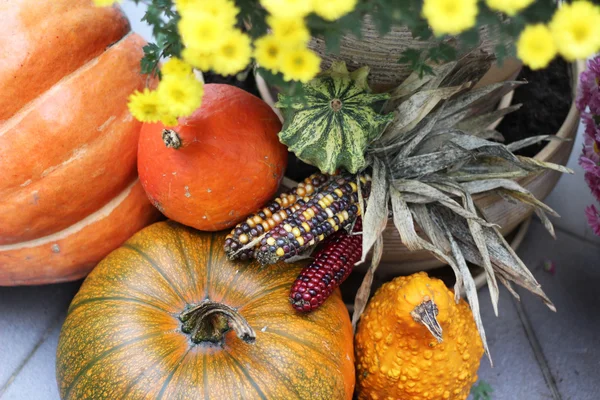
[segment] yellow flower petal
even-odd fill
[[[163,109],[156,91],[150,91],[147,87],[141,92],[136,90],[134,93],[129,96],[128,108],[131,113],[138,121],[150,123],[157,122],[163,114]]]
[[[477,14],[478,14],[477,0],[424,0],[423,8],[422,12],[436,35],[451,34],[458,34],[475,26]]]
[[[586,1],[577,1],[571,4],[564,3],[555,13],[550,23],[550,28],[559,53],[567,60],[572,61],[579,59],[584,59],[600,50],[600,8]]]
[[[550,30],[543,24],[529,25],[523,30],[517,42],[517,56],[528,66],[533,70],[538,69],[545,68],[556,55],[557,51]]]
[[[281,41],[276,37],[272,35],[266,35],[254,41],[255,49],[254,56],[258,64],[263,67],[277,72],[279,69],[280,58],[282,50]]]
[[[238,73],[246,67],[250,61],[252,53],[251,40],[249,36],[238,30],[233,30],[226,35],[219,47],[215,50],[213,58],[213,70],[219,74],[224,75],[232,75]]]
[[[102,7],[110,6],[114,4],[115,3],[119,3],[123,0],[93,0],[95,6]]]
[[[357,4],[357,0],[313,0],[313,7],[316,14],[327,20],[332,21],[336,20],[354,10]]]
[[[260,0],[260,2],[265,9],[271,14],[275,16],[286,17],[304,17],[313,11],[313,4],[311,0]]]
[[[310,39],[310,33],[304,22],[304,20],[300,18],[290,18],[267,16],[267,22],[271,28],[275,37],[280,41],[289,45],[306,44]]]
[[[160,82],[157,89],[157,93],[159,100],[164,106],[165,114],[175,116],[190,116],[200,105],[204,91],[203,84],[197,80],[193,75],[184,76],[178,75],[166,75]]]
[[[204,72],[208,71],[212,68],[213,62],[214,57],[212,52],[208,52],[203,50],[194,48],[187,47],[182,50],[182,56],[184,60],[196,68]]]
[[[511,16],[516,15],[520,11],[526,8],[534,2],[534,0],[486,0],[487,5],[492,9],[499,11]]]
[[[292,80],[306,83],[315,77],[319,73],[321,60],[314,52],[306,48],[285,51],[282,55],[281,60],[281,65],[280,69],[284,76],[284,79],[288,81]]]
[[[230,28],[218,20],[211,17],[205,13],[191,12],[183,15],[178,24],[178,29],[180,33],[182,40],[186,47],[199,48],[205,51],[210,51],[215,49],[221,44],[223,37]]]
[[[237,21],[237,16],[240,10],[232,0],[175,0],[176,8],[183,17],[190,13],[203,13],[212,18],[221,22],[231,28]]]
[[[192,74],[192,66],[186,62],[176,57],[172,57],[162,65],[161,69],[162,75],[184,75],[184,76]]]

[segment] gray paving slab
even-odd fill
[[[55,369],[56,349],[61,326],[64,320],[65,314],[63,313],[48,331],[48,335],[40,346],[36,350],[27,364],[25,365],[1,398],[5,400],[58,400],[60,399],[55,378]]]
[[[478,374],[480,379],[486,382],[493,388],[493,400],[518,400],[522,399],[533,400],[551,399],[551,393],[546,384],[541,371],[536,362],[535,357],[526,336],[510,294],[506,289],[502,288],[500,292],[499,307],[499,316],[495,317],[491,303],[488,288],[483,288],[479,293],[482,318],[493,362],[493,368],[484,355]]]
[[[22,364],[34,349],[48,328],[67,307],[79,286],[79,283],[67,283],[67,284],[27,287],[0,287],[0,393],[12,375]]]
[[[539,223],[534,223],[521,248],[520,255],[530,267],[546,293],[554,303],[557,309],[555,313],[546,308],[538,299],[522,290],[520,291],[524,311],[531,324],[563,399],[589,400],[600,399],[600,300],[598,296],[600,284],[600,247],[563,232],[557,231],[557,242],[550,238]],[[553,274],[545,271],[543,267],[545,260],[553,261],[555,271]]]

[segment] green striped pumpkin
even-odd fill
[[[305,85],[303,98],[280,95],[276,106],[284,111],[285,119],[283,129],[279,134],[280,141],[286,145],[301,160],[317,167],[324,173],[333,174],[338,168],[343,168],[352,173],[356,173],[366,166],[365,153],[368,145],[382,133],[383,129],[393,118],[393,114],[382,115],[376,111],[381,102],[389,98],[388,94],[372,94],[366,80],[370,69],[366,66],[349,73],[344,62],[334,62],[330,69]]]
[[[302,268],[302,264],[278,263],[263,269],[257,262],[233,262],[228,260],[223,250],[225,233],[203,233],[172,222],[159,222],[140,231],[101,262],[87,278],[70,305],[58,344],[56,374],[62,400],[103,399],[223,400],[228,399],[351,399],[355,380],[352,325],[338,289],[315,313],[303,314],[296,312],[288,302],[290,288]]]

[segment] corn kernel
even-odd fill
[[[282,249],[284,248],[278,248],[276,251],[276,255],[280,257],[284,256],[285,254],[284,250]]]
[[[286,232],[291,232],[292,230],[292,228],[290,224],[284,224],[283,227]]]
[[[248,243],[249,239],[247,234],[241,234],[239,237],[239,242],[243,244],[244,244]]]
[[[310,209],[309,207],[306,211],[310,216],[310,218],[313,218],[315,216],[315,212],[312,207]]]
[[[334,190],[334,194],[335,193],[341,198],[343,195],[343,191],[341,189],[337,188]]]
[[[334,214],[331,209],[327,207],[326,209],[325,207],[325,213],[326,211],[327,215],[329,218],[333,218]]]
[[[327,222],[329,222],[329,224],[333,227],[335,227],[337,225],[335,221],[334,222],[333,218],[329,218],[328,220],[327,218]]]
[[[297,237],[296,239],[300,246],[303,246],[305,242],[303,237],[299,236],[301,237]]]
[[[339,225],[335,225],[334,227],[334,231],[337,232],[340,228],[340,226]]]
[[[287,197],[284,197],[281,201],[281,203],[279,203],[283,206],[282,207],[286,208],[290,205],[289,201]]]
[[[287,198],[290,203],[291,204],[295,203],[297,200],[296,196],[293,194],[289,194],[288,193]]]
[[[319,206],[324,209],[328,207],[327,206],[323,200],[319,200],[318,203]]]
[[[278,224],[272,219],[274,218],[271,218],[267,221],[270,228],[269,229],[275,228],[274,227]]]
[[[266,207],[263,211],[266,217],[268,218],[272,216],[272,212],[267,208]]]
[[[341,212],[343,213],[341,213],[344,219],[344,220],[348,220],[349,219],[349,215],[347,211],[345,210],[343,211]]]
[[[254,223],[257,224],[258,224],[262,223],[262,218],[260,216],[256,215],[254,217],[253,215],[253,219],[252,217]]]
[[[333,197],[331,194],[327,194],[325,197],[329,202],[329,204],[333,203],[335,199]]]
[[[254,222],[252,218],[248,218],[246,222],[247,224],[250,228],[254,228],[256,224]]]
[[[269,237],[267,240],[267,244],[271,246],[275,245],[276,244],[276,240],[272,237]]]
[[[362,175],[359,178],[361,182],[361,183],[365,184],[367,181],[366,177]]]
[[[297,193],[299,197],[304,197],[306,194],[306,190],[304,188],[300,187],[299,186],[296,192]]]
[[[318,236],[318,240],[321,241],[323,241],[325,236],[323,235],[325,234],[322,234]]]
[[[261,224],[263,227],[265,231],[269,231],[271,228],[269,224],[265,221],[264,220]]]
[[[309,225],[305,222],[304,222],[300,225],[304,228],[305,232],[310,232],[310,230],[311,230]]]
[[[293,227],[292,232],[293,233],[295,237],[297,237],[301,236],[301,233],[299,229],[297,228],[299,227]]]
[[[286,210],[280,210],[279,213],[279,215],[283,221],[285,219],[288,217],[288,212],[287,214]]]
[[[353,192],[356,192],[357,191],[357,187],[356,183],[352,182],[349,182],[349,184],[351,187]]]
[[[270,221],[272,220],[278,224],[278,223],[282,222],[282,219],[279,213],[275,213],[272,215],[272,219],[268,220]]]
[[[276,202],[280,205],[282,204],[282,199],[280,198],[276,198],[275,201]]]
[[[305,219],[310,220],[312,218],[308,212],[306,211],[305,211],[301,214],[303,215]]]
[[[306,193],[309,195],[313,193],[314,191],[314,186],[311,184],[307,184],[305,187]]]
[[[314,245],[315,243],[315,239],[313,239],[307,244],[310,246]]]

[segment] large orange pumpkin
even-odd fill
[[[231,227],[259,208],[274,196],[284,173],[287,157],[286,147],[280,143],[277,135],[281,128],[279,118],[264,101],[234,86],[219,84],[206,84],[201,107],[190,116],[179,120],[179,125],[168,130],[161,124],[144,124],[140,138],[138,157],[138,170],[142,184],[153,204],[170,219],[201,230],[216,231]]]
[[[280,263],[262,269],[259,263],[229,262],[222,250],[225,234],[202,233],[170,221],[157,223],[139,232],[97,266],[87,278],[71,304],[59,339],[56,370],[61,399],[214,399],[296,399],[351,400],[354,386],[353,343],[350,319],[338,289],[319,309],[309,314],[297,313],[288,302],[288,292],[302,265]]]
[[[139,73],[144,39],[130,32],[129,23],[118,7],[96,8],[90,0],[12,0],[2,2],[0,32],[0,192],[0,285],[34,284],[58,282],[82,277],[103,257],[156,217],[156,213],[145,197],[136,175],[136,150],[141,124],[133,119],[127,108],[127,98],[135,90],[143,87],[147,79]]]

